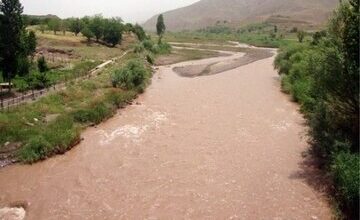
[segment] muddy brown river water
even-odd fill
[[[188,62],[160,68],[154,76],[152,84],[143,95],[138,98],[137,103],[119,111],[116,116],[95,128],[89,128],[83,133],[84,141],[70,152],[33,165],[13,165],[0,170],[0,208],[15,202],[27,203],[26,218],[34,220],[43,219],[183,219],[294,219],[304,220],[331,219],[331,211],[325,197],[313,187],[311,183],[313,168],[306,166],[306,161],[302,155],[309,147],[306,141],[304,121],[298,110],[298,106],[290,101],[288,97],[280,92],[278,75],[272,66],[274,56],[215,75],[191,78],[181,77],[171,71],[173,67],[216,62],[232,58],[227,57]]]

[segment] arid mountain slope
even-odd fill
[[[290,20],[317,25],[325,22],[337,4],[339,0],[202,0],[189,6],[164,13],[165,20],[168,30],[174,31],[185,30],[191,30],[214,25],[220,21],[235,25],[247,23],[251,23],[264,21],[272,17],[285,17]],[[156,15],[144,24],[144,27],[149,30],[155,30]]]

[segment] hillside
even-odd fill
[[[164,16],[168,30],[174,31],[187,30],[192,30],[214,25],[220,22],[230,25],[237,25],[265,21],[269,19],[272,21],[283,23],[289,21],[292,23],[299,24],[316,25],[323,24],[331,14],[332,10],[336,7],[338,0],[300,0],[296,1],[282,0],[202,0],[189,6],[164,13]],[[148,30],[155,30],[156,16],[154,16],[143,25]],[[281,19],[273,19],[275,18],[283,18]]]

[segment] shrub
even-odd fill
[[[39,57],[37,61],[38,69],[40,73],[43,73],[49,70],[49,68],[48,67],[44,56],[40,56],[42,57]]]
[[[32,89],[42,89],[48,87],[50,84],[50,80],[48,78],[46,73],[34,72],[32,72],[28,78],[28,83]]]
[[[288,91],[301,105],[309,126],[309,133],[314,153],[321,159],[332,174],[338,199],[340,206],[349,219],[358,219],[359,205],[359,121],[359,41],[355,40],[359,35],[358,23],[359,17],[357,1],[344,1],[336,11],[328,26],[327,32],[315,34],[312,43],[294,47],[289,47],[281,51],[275,61],[275,66],[281,75],[285,75],[282,79],[283,90]]]
[[[146,50],[151,51],[152,51],[152,49],[154,45],[153,41],[151,40],[144,40],[142,43],[143,46]]]
[[[111,80],[113,87],[119,87],[125,89],[131,90],[132,89],[137,89],[143,87],[145,82],[149,77],[149,73],[141,62],[137,60],[130,60],[126,66],[120,69],[114,71],[111,76]]]
[[[358,214],[356,210],[359,206],[359,198],[360,190],[359,192],[360,178],[359,172],[360,168],[359,166],[360,162],[359,155],[350,154],[350,153],[341,152],[335,156],[333,164],[331,168],[335,183],[339,192],[340,199],[344,201],[345,207],[351,207],[351,209],[346,211],[353,211],[350,215],[354,215]]]
[[[20,56],[17,61],[17,71],[20,76],[26,76],[30,71],[31,64],[30,63],[27,57],[21,56]]]
[[[148,53],[146,56],[146,59],[148,63],[153,65],[155,61],[154,57],[153,56],[153,55]]]
[[[39,160],[43,160],[44,159],[48,156],[48,152],[51,151],[51,146],[49,142],[45,140],[46,139],[42,136],[38,136],[31,138],[28,142],[19,152],[19,157],[23,162],[28,163],[33,163]]]
[[[87,122],[98,124],[106,118],[110,116],[112,113],[112,109],[104,104],[105,103],[94,103],[87,109],[82,109],[77,111],[73,113],[74,120],[77,122],[84,123],[89,123]]]
[[[136,46],[135,44],[134,51],[136,53],[140,53],[144,52],[145,48],[144,48],[143,44],[137,44]]]
[[[132,30],[136,35],[138,39],[138,40],[142,41],[146,39],[147,37],[145,32],[141,26],[137,24],[132,28]]]
[[[108,93],[107,92],[106,99],[107,101],[118,108],[125,106],[127,102],[128,102],[135,98],[137,94],[133,91],[123,91],[113,90]]]
[[[28,90],[29,89],[29,85],[26,79],[27,78],[16,76],[13,81],[15,87],[15,89],[16,87],[19,92],[24,92]]]
[[[44,138],[50,143],[53,148],[51,153],[48,154],[62,153],[66,151],[69,147],[70,149],[74,143],[79,139],[80,135],[78,128],[76,127],[72,118],[68,116],[64,115],[64,116],[59,117],[48,125],[43,133]]]

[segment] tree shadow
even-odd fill
[[[301,180],[314,189],[314,190],[323,195],[328,199],[330,199],[330,197],[334,192],[332,185],[332,181],[330,176],[324,170],[324,164],[322,159],[316,156],[312,149],[302,153],[303,160],[299,164],[299,170],[291,174],[289,177],[291,179]]]

